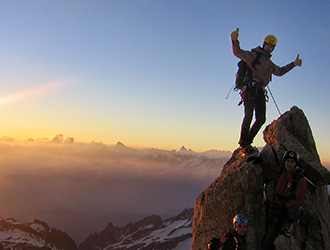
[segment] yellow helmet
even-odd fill
[[[276,37],[272,35],[267,35],[269,36],[266,36],[263,43],[265,44],[265,43],[275,46],[277,45],[277,39]]]

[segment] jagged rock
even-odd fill
[[[192,232],[193,236],[192,250],[206,249],[208,241],[214,237],[221,237],[224,233],[232,228],[232,219],[236,213],[244,213],[249,217],[250,221],[247,237],[248,249],[254,249],[259,250],[264,232],[265,220],[263,189],[265,183],[270,184],[266,187],[271,188],[270,177],[269,173],[258,164],[246,163],[246,156],[240,150],[236,150],[229,161],[225,165],[219,177],[196,199],[195,204]],[[301,159],[299,166],[305,168],[307,177],[319,187],[308,185],[308,197],[304,207],[305,211],[300,223],[294,227],[293,238],[278,237],[275,243],[276,250],[293,249],[309,250],[314,249],[330,250],[330,206],[329,197],[326,185],[330,184],[330,172],[321,165],[311,130],[304,114],[299,108],[294,107],[284,114],[277,120],[270,124],[264,131],[264,139],[267,144],[261,152],[260,156],[270,162],[276,163],[276,155],[280,163],[284,152],[289,149],[299,152]]]
[[[330,172],[321,164],[311,129],[307,119],[302,110],[295,106],[276,120],[269,124],[264,131],[264,139],[267,144],[275,146],[280,159],[285,151],[290,149],[299,152],[300,158],[299,165],[305,169],[308,174],[308,178],[318,185],[321,186],[330,184]],[[273,155],[272,154],[270,147],[264,149],[262,153]]]
[[[314,139],[308,121],[303,112],[297,107],[292,107],[289,111],[284,114],[277,120],[272,122],[264,131],[264,139],[268,145],[261,151],[260,156],[272,163],[276,164],[276,158],[273,150],[274,148],[278,159],[282,162],[281,157],[286,150],[295,150],[300,154],[299,166],[305,169],[305,176],[317,186],[315,187],[311,184],[308,185],[308,194],[306,203],[304,207],[305,212],[299,224],[295,226],[294,238],[296,239],[296,244],[300,247],[297,249],[330,249],[330,205],[327,187],[330,183],[330,172],[321,164]],[[283,238],[276,250],[288,249],[284,243],[287,239]],[[269,174],[264,170],[264,179],[267,184]],[[273,185],[270,184],[268,189],[272,192]]]
[[[280,235],[275,241],[274,243],[276,250],[280,250],[278,249],[285,250],[298,250],[303,249],[299,247],[296,240],[293,237],[289,238],[286,237],[282,235]]]
[[[192,231],[194,239],[192,245],[192,250],[206,249],[208,243],[211,238],[216,237],[221,238],[223,234],[232,228],[232,219],[238,213],[242,213],[249,216],[250,222],[249,233],[247,239],[250,249],[256,249],[257,245],[261,242],[260,236],[263,232],[264,222],[263,183],[261,168],[257,168],[246,162],[247,155],[242,155],[239,149],[233,153],[231,158],[224,167],[222,172],[218,178],[197,198],[195,202],[194,217]]]

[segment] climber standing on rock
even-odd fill
[[[208,250],[246,250],[247,248],[246,242],[246,238],[245,238],[248,225],[248,218],[246,215],[242,214],[237,214],[233,219],[233,230],[230,231],[225,234],[220,240],[217,238],[213,238],[208,246]]]
[[[280,166],[273,165],[259,157],[253,156],[249,157],[247,161],[261,164],[269,169],[276,180],[277,180],[275,188],[275,197],[269,201],[268,211],[266,211],[266,232],[263,241],[263,250],[271,250],[275,249],[274,244],[275,239],[281,231],[283,225],[285,222],[288,227],[284,229],[283,234],[288,237],[291,237],[292,231],[292,223],[297,222],[301,217],[303,213],[302,205],[305,204],[307,193],[307,183],[303,174],[304,170],[297,166],[299,159],[299,154],[295,151],[290,150],[285,152],[283,156],[284,169]]]
[[[270,60],[271,54],[274,50],[277,44],[277,40],[275,36],[271,35],[266,36],[263,42],[263,46],[255,48],[250,51],[241,50],[238,39],[239,33],[239,29],[231,33],[232,46],[234,55],[241,59],[242,61],[246,62],[252,75],[251,77],[245,77],[243,81],[242,92],[242,100],[244,103],[244,111],[245,115],[242,123],[239,144],[243,150],[249,150],[254,139],[260,129],[266,120],[266,106],[267,92],[265,88],[271,80],[271,75],[281,76],[288,72],[296,66],[302,66],[302,61],[298,55],[293,62],[283,67],[279,67]],[[256,119],[252,127],[251,126],[254,110]]]

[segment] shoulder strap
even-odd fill
[[[299,179],[304,177],[304,169],[297,167],[296,171],[293,177],[293,180],[292,185],[295,189],[297,184],[299,180]]]
[[[221,240],[221,241],[226,238],[231,237],[234,239],[236,247],[235,246],[235,250],[238,250],[238,246],[239,246],[237,237],[235,236],[233,232],[230,231],[226,233]]]
[[[259,60],[261,53],[260,53],[256,51],[254,51],[258,54],[257,55],[255,59],[252,64],[252,65],[254,68],[256,64],[260,64],[259,61]]]
[[[235,250],[238,250],[238,242],[237,238],[233,235],[234,241],[235,239],[236,246]]]

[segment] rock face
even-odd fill
[[[263,233],[262,229],[264,226],[264,208],[262,196],[263,196],[263,181],[261,168],[254,167],[246,163],[246,157],[241,154],[237,149],[231,158],[224,167],[222,172],[218,178],[197,198],[195,202],[194,217],[192,231],[194,239],[192,245],[192,250],[206,249],[209,240],[215,237],[221,238],[221,236],[232,228],[232,220],[236,213],[242,213],[248,215],[251,223],[249,230],[248,241],[251,249],[255,249],[260,240],[258,236]]]
[[[296,107],[293,108],[268,126],[264,132],[264,139],[267,145],[260,154],[260,156],[275,164],[277,163],[271,146],[276,150],[276,154],[279,160],[286,150],[295,150],[300,154],[299,166],[305,169],[305,176],[317,186],[315,187],[309,184],[306,204],[303,206],[305,211],[300,223],[295,227],[294,238],[289,240],[280,236],[276,242],[277,249],[290,249],[285,247],[290,244],[295,245],[300,249],[330,249],[330,211],[329,194],[326,186],[330,184],[330,173],[326,168],[322,166],[318,155],[314,139],[307,119],[302,111]],[[264,173],[265,183],[268,179],[268,174]]]
[[[77,248],[76,244],[67,234],[55,229],[51,228],[44,222],[38,220],[34,220],[34,222],[28,223],[19,223],[12,219],[0,219],[0,249],[3,250],[19,249],[26,250],[36,250],[40,249],[45,250],[76,250]]]
[[[187,249],[192,241],[192,237],[191,230],[193,214],[193,208],[185,210],[177,216],[162,221],[161,217],[155,215],[147,217],[142,220],[127,225],[123,227],[116,227],[110,223],[102,232],[90,235],[79,247],[79,250],[100,250],[105,249],[109,250],[120,249],[134,249],[147,250],[156,249],[160,250],[171,249]]]
[[[259,250],[264,232],[265,222],[264,193],[264,184],[268,189],[272,188],[269,173],[260,165],[246,162],[247,156],[236,150],[229,161],[225,165],[220,175],[195,201],[194,216],[192,229],[193,237],[192,250],[206,249],[210,239],[214,237],[220,237],[232,228],[232,218],[238,213],[246,214],[250,220],[247,236],[248,248]],[[305,169],[305,174],[317,187],[309,184],[307,200],[304,206],[305,212],[300,223],[295,226],[292,238],[278,237],[275,243],[277,250],[293,249],[321,249],[330,250],[330,202],[327,187],[330,183],[330,172],[321,164],[310,127],[304,114],[299,108],[294,107],[271,124],[264,130],[264,138],[266,145],[260,153],[261,157],[270,162],[276,163],[275,153],[280,162],[283,154],[286,150],[296,150],[300,155],[299,166]]]

